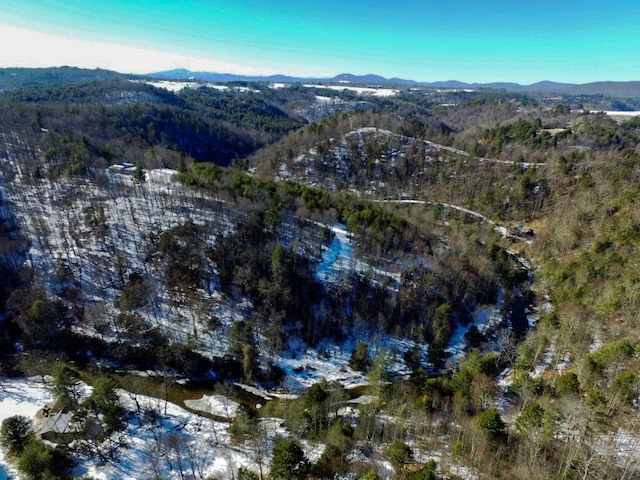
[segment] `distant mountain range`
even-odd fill
[[[550,81],[543,81],[527,85],[505,82],[481,83],[467,83],[454,80],[431,82],[420,82],[398,78],[386,78],[378,75],[370,74],[364,75],[342,74],[329,78],[305,77],[296,77],[283,75],[255,76],[216,73],[212,72],[196,72],[183,69],[176,69],[152,73],[148,75],[155,78],[184,80],[190,79],[213,82],[282,82],[286,83],[307,82],[315,82],[331,84],[338,83],[347,83],[373,85],[421,86],[435,88],[482,89],[494,89],[521,92],[555,93],[577,95],[592,95],[596,94],[627,97],[640,97],[640,81],[617,82],[613,81],[579,84],[561,83]]]
[[[582,84],[575,84],[544,81],[528,85],[504,82],[482,83],[467,83],[454,80],[433,82],[420,82],[398,78],[387,78],[372,74],[365,75],[341,74],[331,78],[297,77],[284,75],[252,76],[223,73],[190,71],[185,69],[178,69],[152,73],[145,75],[125,74],[103,69],[85,69],[74,67],[53,67],[49,68],[0,68],[0,92],[27,86],[74,83],[105,80],[154,78],[159,79],[184,80],[191,79],[219,83],[240,82],[321,83],[329,84],[344,83],[372,86],[410,86],[434,88],[481,89],[501,90],[528,93],[575,95],[601,95],[626,98],[640,98],[640,81],[629,81],[625,82],[607,81]]]

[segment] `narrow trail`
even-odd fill
[[[524,242],[528,244],[532,243],[531,239],[510,232],[508,228],[492,220],[482,213],[468,209],[464,207],[443,202],[433,202],[421,200],[404,199],[400,200],[386,199],[384,200],[373,200],[377,203],[400,204],[411,204],[435,206],[439,206],[459,211],[465,213],[491,225],[505,238],[512,240]],[[521,266],[527,270],[531,269],[530,264],[523,258],[516,256],[515,252],[508,251],[517,261]],[[528,231],[533,232],[533,229],[523,226],[524,231]]]
[[[425,140],[424,144],[437,150],[441,150],[470,158],[482,162],[497,163],[511,165],[518,165],[524,168],[534,168],[546,166],[548,165],[546,163],[530,162],[518,162],[511,160],[504,160],[473,156],[469,152],[440,144]]]
[[[524,162],[473,156],[469,152],[459,149],[434,142],[428,140],[424,140],[424,145],[431,148],[470,158],[479,162],[495,163],[511,165],[518,165],[524,168],[534,168],[547,166],[547,163],[533,162]],[[374,127],[362,127],[346,134],[344,138],[355,135],[360,135],[364,133],[373,133],[404,138],[407,139],[418,140],[414,137],[398,134],[386,129]]]

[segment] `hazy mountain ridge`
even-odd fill
[[[234,81],[249,82],[310,82],[333,83],[349,82],[358,84],[411,85],[433,88],[480,89],[495,89],[520,92],[541,92],[571,94],[627,96],[636,97],[640,96],[640,81],[604,81],[581,84],[563,83],[546,80],[527,85],[510,82],[469,83],[455,80],[426,82],[397,78],[386,78],[375,74],[357,75],[346,73],[337,75],[333,77],[298,77],[282,75],[259,76],[239,75],[226,73],[204,72],[196,72],[183,69],[150,73],[149,76],[156,78],[175,79],[191,79],[215,82],[230,82]]]

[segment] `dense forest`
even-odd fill
[[[125,411],[113,391],[126,387],[127,372],[155,370],[164,387],[164,399],[177,378],[219,387],[237,383],[296,395],[260,408],[245,400],[228,429],[237,445],[253,445],[258,469],[241,467],[236,478],[381,478],[379,465],[387,461],[394,478],[421,479],[454,478],[636,478],[640,473],[640,458],[618,446],[619,439],[639,439],[638,304],[640,120],[592,112],[603,106],[634,101],[594,96],[553,98],[500,91],[405,89],[390,97],[363,97],[352,91],[257,84],[197,85],[172,93],[140,79],[80,77],[76,80],[17,83],[0,95],[1,246],[0,337],[3,376],[51,375],[60,411],[73,412],[84,429],[97,422],[99,433],[91,440],[45,443],[32,439],[27,418],[3,422],[0,439],[28,478],[39,478],[30,468],[38,455],[49,459],[50,478],[68,478],[72,455],[90,451],[111,462],[124,443]],[[357,395],[338,380],[290,364],[311,352],[340,365],[342,376],[362,380]],[[264,419],[279,418],[287,433],[265,454],[258,445]],[[357,406],[357,420],[345,417],[344,405],[364,391],[372,401]],[[311,462],[300,445],[322,443],[324,452]],[[93,394],[83,399],[73,392],[80,380],[93,385]]]

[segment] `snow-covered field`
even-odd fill
[[[631,117],[640,116],[640,111],[600,111],[594,110],[590,112],[593,113],[603,113],[609,116],[617,116],[629,118]]]
[[[388,88],[366,87],[351,86],[346,84],[342,85],[332,85],[310,84],[305,84],[304,87],[309,88],[327,89],[337,91],[350,91],[360,95],[365,95],[379,97],[388,97],[397,95],[400,90]]]
[[[157,80],[153,81],[145,81],[141,82],[158,88],[162,88],[172,92],[179,92],[187,88],[196,88],[205,87],[214,89],[220,91],[231,91],[245,93],[256,90],[250,87],[221,85],[208,82],[200,82],[185,80]]]
[[[156,81],[146,81],[143,83],[153,86],[157,88],[162,88],[168,90],[172,92],[178,92],[186,88],[196,88],[202,85],[202,84],[196,82],[184,81],[177,81],[161,80]]]

